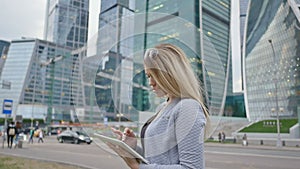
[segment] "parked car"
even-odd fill
[[[66,130],[61,133],[57,135],[57,140],[61,143],[68,142],[76,144],[84,143],[91,144],[92,142],[92,138],[87,135],[86,133],[79,131]]]

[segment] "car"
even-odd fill
[[[66,130],[57,135],[57,138],[58,142],[63,143],[68,142],[76,144],[84,143],[91,144],[93,139],[86,134],[85,132],[79,131]]]

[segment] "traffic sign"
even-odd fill
[[[11,114],[12,113],[13,101],[13,100],[4,99],[3,104],[3,114]]]

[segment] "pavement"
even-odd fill
[[[223,143],[211,142],[207,142],[206,141],[205,146],[216,147],[235,147],[251,149],[256,149],[273,150],[282,150],[295,151],[299,151],[300,153],[300,147],[283,146],[281,147],[274,146],[268,145],[253,145],[249,144],[248,146],[243,146],[242,144],[234,143]]]

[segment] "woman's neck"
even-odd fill
[[[170,96],[167,98],[167,104],[171,103],[175,98],[176,97]]]

